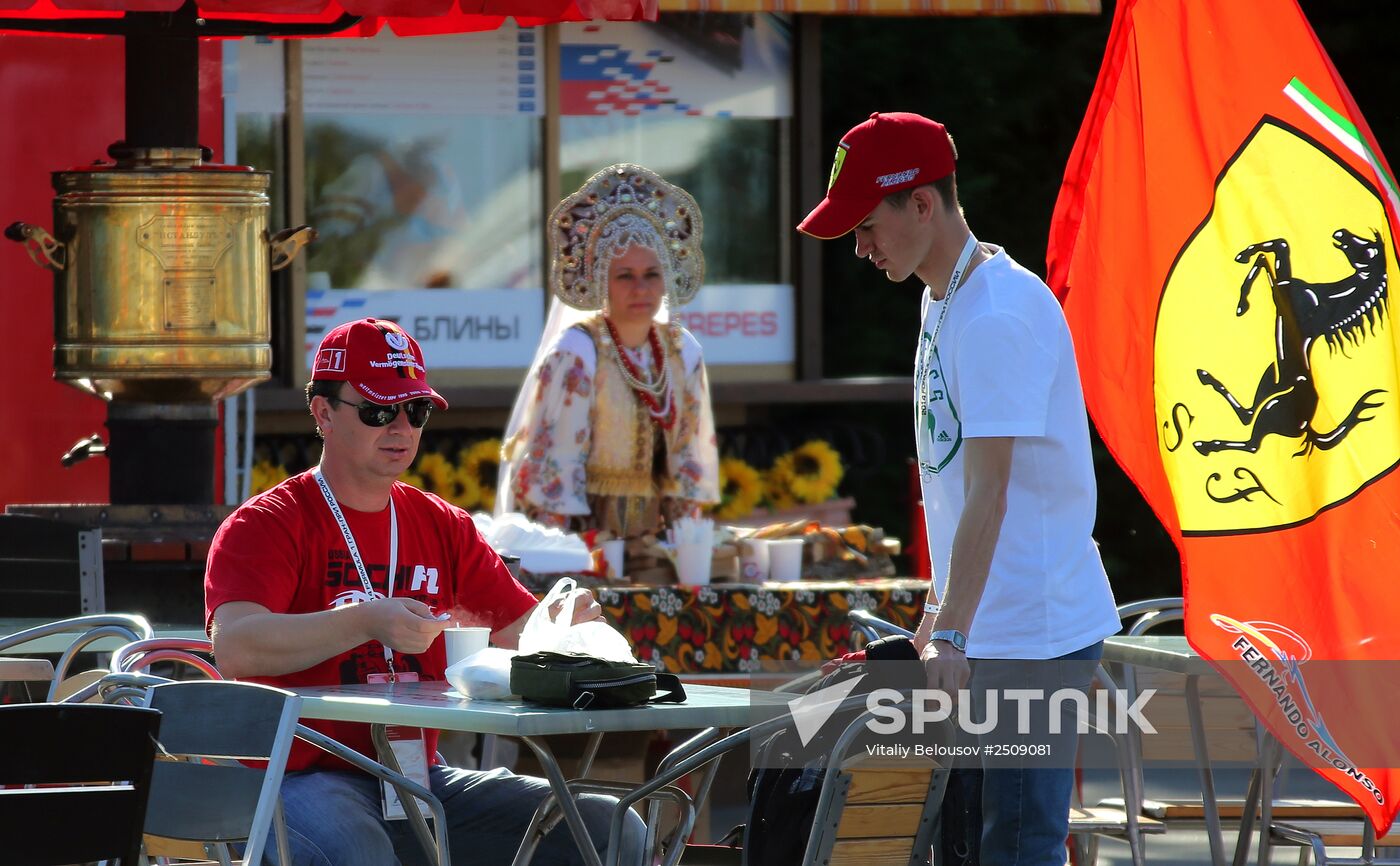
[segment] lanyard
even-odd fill
[[[950,276],[948,287],[942,299],[942,306],[930,339],[929,346],[930,352],[935,346],[954,293],[959,286],[964,272],[977,247],[978,242],[974,235],[970,234]]]
[[[367,600],[373,600],[376,595],[351,530],[341,508],[318,466],[313,472],[314,476],[343,536],[361,582]],[[389,503],[390,533],[389,566],[387,581],[388,597],[392,597],[397,560],[398,533],[395,507],[391,492]],[[393,650],[387,645],[381,643],[391,684],[398,681],[393,663]]]
[[[915,393],[916,411],[915,416],[916,432],[922,428],[924,415],[929,411],[929,383],[927,377],[928,370],[932,367],[937,340],[955,292],[977,247],[976,237],[970,234],[950,275],[948,288],[942,299],[942,303],[936,323],[926,343],[921,340],[915,363]],[[926,297],[931,296],[931,290],[926,289]]]

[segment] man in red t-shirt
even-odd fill
[[[387,679],[443,680],[446,666],[442,630],[455,622],[490,626],[494,645],[512,648],[537,601],[512,576],[463,510],[397,480],[415,458],[422,429],[433,409],[448,405],[428,384],[421,349],[395,322],[364,319],[333,328],[321,342],[307,389],[308,406],[324,444],[319,466],[247,501],[223,522],[211,546],[205,580],[206,622],[220,669],[227,676],[283,687],[360,683]],[[423,852],[404,820],[384,821],[378,781],[299,741],[292,752],[282,792],[294,866],[348,866],[422,862]],[[473,771],[435,765],[437,731],[424,731],[430,788],[445,806],[456,863],[510,863],[537,804],[550,792],[546,781],[499,771]],[[375,757],[367,725],[318,721],[312,725],[367,756]],[[614,799],[588,796],[579,803],[595,844],[603,849]],[[542,843],[535,862],[582,863],[566,828],[560,825]],[[635,813],[627,821],[622,863],[640,863],[643,828]],[[575,621],[598,619],[602,611],[590,595],[576,607]]]

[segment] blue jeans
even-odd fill
[[[429,862],[407,820],[383,821],[379,780],[357,771],[310,770],[286,775],[281,789],[293,866],[428,866]],[[551,789],[544,779],[516,775],[504,769],[481,771],[434,766],[430,770],[430,790],[442,801],[447,819],[450,850],[455,864],[510,864],[537,805]],[[533,864],[580,864],[584,862],[562,820],[539,844]],[[615,802],[614,798],[585,794],[579,801],[581,815],[602,857]],[[641,863],[644,844],[644,824],[636,812],[630,812],[623,826],[621,863],[631,866]],[[270,831],[264,860],[276,864],[276,844]]]
[[[1072,705],[1066,705],[1058,733],[1051,734],[1046,701],[1030,705],[1028,732],[1017,732],[1019,704],[1003,697],[997,707],[999,724],[994,730],[977,736],[982,749],[982,830],[980,866],[1064,866],[1078,735]],[[1034,689],[1049,694],[1057,689],[1070,688],[1087,692],[1104,648],[1102,641],[1052,660],[970,659],[972,675],[969,687],[974,720],[980,722],[988,718],[987,690]],[[1017,755],[1006,757],[989,754],[988,746],[1019,744],[1049,747],[1049,756],[1039,757]]]

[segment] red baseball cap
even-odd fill
[[[448,402],[429,386],[421,348],[417,342],[396,323],[371,317],[336,326],[324,336],[317,351],[312,372],[313,381],[346,381],[368,401],[382,405],[389,405],[428,396],[439,409],[448,409]]]
[[[799,231],[823,240],[835,239],[851,231],[890,194],[899,190],[924,185],[954,173],[956,157],[950,137],[942,124],[917,114],[900,112],[876,113],[852,129],[839,142],[826,196],[806,217],[798,227]]]

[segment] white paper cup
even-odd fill
[[[448,667],[487,647],[489,643],[490,629],[485,627],[451,627],[443,630],[446,653],[446,663]]]
[[[603,552],[605,575],[611,579],[621,579],[624,575],[625,539],[613,539],[602,543],[601,548]]]
[[[743,582],[762,582],[768,579],[770,566],[769,539],[749,538],[739,540],[739,545],[741,569],[740,574]]]
[[[703,544],[682,545],[677,548],[676,559],[676,566],[679,582],[684,585],[709,585],[713,555],[713,545]]]
[[[788,539],[769,539],[768,544],[768,554],[770,562],[770,576],[773,581],[786,582],[796,581],[801,578],[803,557],[805,542],[803,538],[790,538]]]

